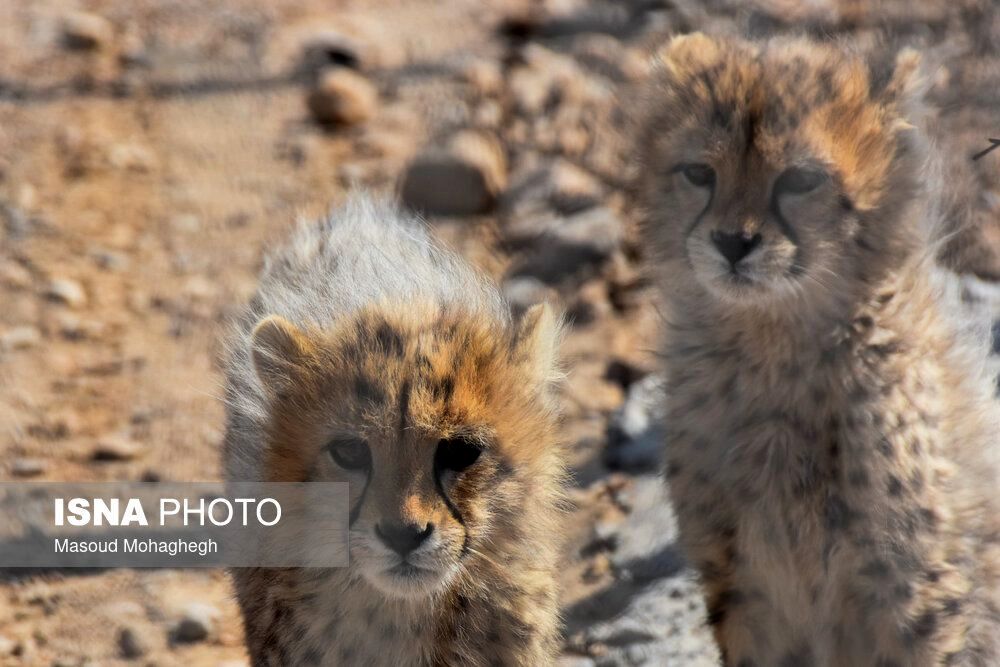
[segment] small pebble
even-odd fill
[[[130,461],[140,457],[145,453],[145,448],[134,440],[121,436],[108,436],[100,440],[95,444],[91,457],[94,462],[109,462]]]
[[[37,458],[18,458],[14,459],[11,465],[11,472],[14,477],[34,477],[42,474],[47,470],[47,465],[45,461]]]
[[[87,302],[87,295],[84,289],[80,283],[74,280],[65,278],[58,278],[51,281],[46,290],[45,294],[51,299],[69,306],[73,308],[77,308],[85,306]]]
[[[28,325],[24,325],[11,328],[0,335],[0,350],[6,351],[27,349],[37,346],[42,340],[41,334],[36,327]]]
[[[91,51],[106,47],[111,41],[113,36],[113,28],[110,22],[102,17],[95,14],[84,12],[73,12],[64,16],[62,20],[62,43],[69,50]]]
[[[216,620],[219,616],[219,611],[215,607],[202,603],[191,603],[185,609],[182,616],[172,629],[171,636],[175,642],[184,643],[191,643],[203,641],[213,632]]]

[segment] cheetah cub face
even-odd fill
[[[516,523],[534,485],[560,468],[554,444],[554,402],[549,395],[558,327],[547,307],[536,307],[505,332],[467,315],[410,305],[370,309],[326,332],[303,330],[276,315],[259,322],[252,335],[254,364],[261,381],[272,392],[266,469],[272,481],[334,481],[350,483],[350,568],[387,596],[417,598],[439,592],[461,574],[467,558]]]
[[[699,33],[674,39],[662,52],[660,77],[651,95],[643,147],[646,167],[641,185],[649,209],[650,234],[667,261],[677,260],[708,294],[732,307],[767,304],[795,296],[809,301],[850,288],[850,283],[902,258],[912,247],[914,234],[895,219],[915,190],[916,136],[905,119],[915,85],[916,55],[906,51],[884,72],[830,47],[799,41],[775,41],[763,46],[733,40],[717,41]]]

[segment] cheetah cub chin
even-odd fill
[[[230,480],[291,481],[342,481],[350,483],[350,566],[337,569],[235,569],[233,573],[253,665],[530,666],[551,664],[559,643],[555,566],[558,558],[564,465],[556,439],[555,398],[557,322],[546,306],[535,306],[515,322],[497,289],[458,258],[436,246],[422,225],[385,203],[358,198],[319,224],[302,226],[287,247],[270,257],[247,313],[238,324],[229,349],[225,470]]]
[[[1000,521],[996,446],[999,420],[973,344],[951,314],[946,279],[932,268],[933,189],[927,186],[925,151],[917,128],[918,57],[908,50],[882,68],[832,46],[791,39],[758,44],[695,35],[676,38],[661,52],[661,71],[648,92],[649,114],[641,146],[646,168],[639,184],[666,301],[667,428],[666,475],[680,523],[682,545],[704,581],[708,612],[725,664],[739,667],[1000,665]]]

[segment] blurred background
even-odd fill
[[[628,180],[635,167],[629,142],[636,89],[649,74],[649,54],[672,35],[696,30],[741,35],[804,34],[886,50],[914,44],[932,63],[930,132],[945,161],[954,236],[940,259],[964,280],[966,302],[992,317],[1000,308],[1000,150],[972,160],[1000,134],[1000,15],[993,0],[817,0],[746,3],[721,0],[446,0],[161,0],[3,0],[0,14],[0,480],[217,480],[222,423],[219,333],[251,292],[264,250],[279,240],[297,216],[318,216],[356,186],[390,192],[426,214],[439,236],[497,279],[517,309],[547,298],[566,313],[570,326],[564,352],[569,377],[562,396],[574,472],[572,532],[564,569],[565,667],[716,664],[699,594],[674,544],[675,527],[657,470],[660,444],[657,409],[661,373],[655,353],[659,314],[644,262]],[[222,571],[22,571],[0,571],[0,665],[129,665],[247,666],[237,609]]]

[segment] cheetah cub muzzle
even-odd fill
[[[495,287],[453,255],[436,246],[422,225],[385,203],[358,198],[319,224],[304,225],[266,264],[258,290],[231,339],[228,374],[225,474],[232,480],[350,483],[350,564],[347,568],[239,569],[232,571],[254,665],[531,666],[550,664],[559,645],[555,580],[564,468],[556,438],[555,381],[558,325],[546,306],[536,306],[515,321]]]
[[[682,546],[704,582],[708,612],[725,664],[733,667],[1000,665],[1000,508],[998,504],[998,418],[978,346],[954,314],[949,279],[933,267],[936,190],[920,131],[919,60],[910,50],[882,66],[829,45],[787,39],[758,44],[693,35],[675,38],[660,53],[660,71],[647,93],[648,117],[639,147],[645,163],[640,186],[648,234],[665,299],[668,437],[665,472],[680,524]]]

